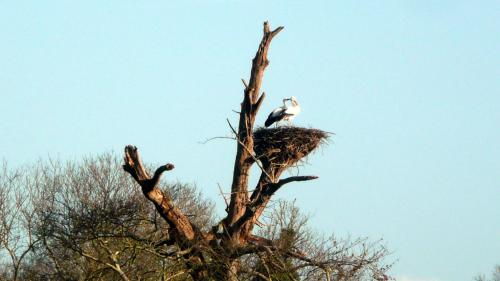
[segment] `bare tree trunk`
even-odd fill
[[[245,237],[241,236],[241,230],[230,227],[244,214],[248,201],[248,180],[250,168],[254,161],[252,157],[254,144],[253,135],[253,129],[256,116],[264,98],[266,93],[260,94],[260,90],[262,83],[264,72],[269,63],[267,56],[271,41],[284,27],[279,27],[271,32],[268,22],[265,21],[263,37],[252,63],[251,75],[249,85],[245,81],[244,98],[241,107],[238,131],[236,136],[237,140],[237,151],[235,159],[232,184],[231,189],[231,197],[228,215],[225,223],[227,228],[231,230],[232,242],[236,244],[244,244]]]

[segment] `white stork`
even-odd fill
[[[297,100],[294,96],[293,96],[288,99],[284,99],[283,102],[283,106],[277,108],[272,111],[265,122],[265,126],[268,127],[272,125],[273,123],[278,122],[282,120],[290,122],[299,114],[301,110]],[[291,106],[287,106],[286,103],[287,100],[291,102]]]

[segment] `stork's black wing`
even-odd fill
[[[285,113],[286,109],[284,108],[283,107],[280,111],[276,111],[276,110],[269,114],[269,115],[266,121],[265,122],[265,127],[268,127],[272,125],[273,123],[281,121],[284,118],[290,114],[288,114]]]

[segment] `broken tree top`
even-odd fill
[[[305,157],[322,144],[326,143],[330,133],[317,129],[306,128],[291,126],[281,126],[276,128],[259,128],[255,130],[253,134],[254,140],[254,149],[256,156],[263,164],[267,168],[280,166],[282,168],[286,168],[295,164]]]

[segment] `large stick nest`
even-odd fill
[[[256,156],[262,163],[266,169],[285,169],[296,164],[322,144],[326,143],[329,134],[321,130],[290,126],[282,126],[274,128],[258,128],[253,132],[254,142],[254,149]]]

